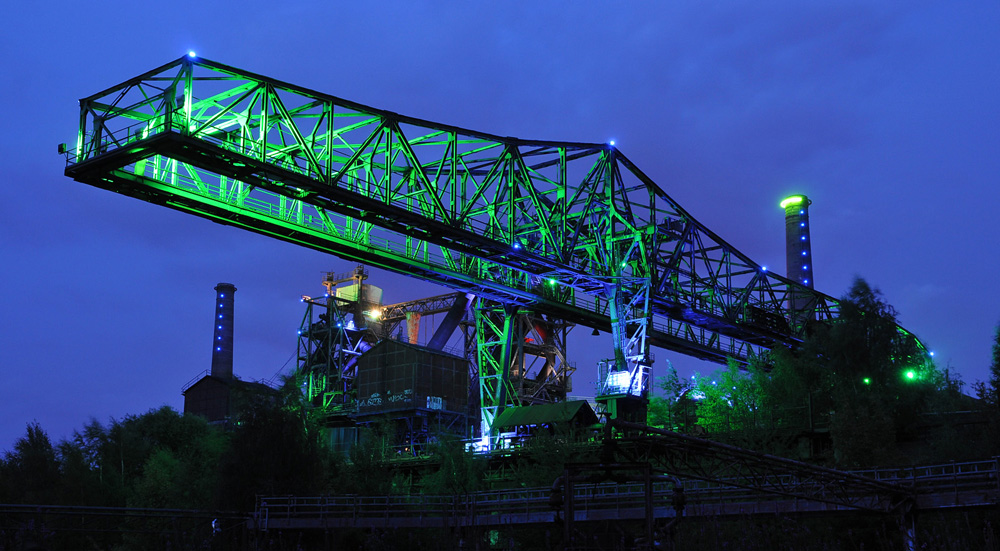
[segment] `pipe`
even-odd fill
[[[475,299],[475,295],[471,294],[465,294],[458,296],[429,342],[427,347],[433,350],[443,350],[443,349]]]

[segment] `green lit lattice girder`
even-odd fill
[[[494,304],[480,305],[475,312],[476,330],[476,362],[479,367],[479,380],[481,411],[481,435],[494,437],[492,429],[496,417],[507,405],[521,405],[511,384],[509,375],[516,356],[515,348],[517,321],[517,307]]]
[[[789,308],[791,296],[807,292],[813,299],[809,319],[828,320],[839,315],[836,300],[767,271],[700,224],[618,150],[606,144],[539,141],[507,138],[401,116],[199,58],[185,57],[82,100],[77,146],[68,150],[66,174],[79,181],[344,257],[470,292],[477,296],[612,333],[624,357],[641,358],[649,344],[722,363],[728,356],[743,361],[770,347],[796,345],[804,329]],[[611,303],[634,304],[641,293],[642,315],[611,315]],[[646,339],[632,346],[636,334]],[[632,326],[643,319],[639,333]]]

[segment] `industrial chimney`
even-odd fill
[[[813,267],[808,210],[811,201],[804,195],[792,195],[781,201],[780,206],[785,212],[786,244],[786,276],[809,289],[814,289]],[[792,290],[789,307],[793,311],[801,313],[807,318],[812,319],[812,310],[815,306],[810,293],[796,292]]]
[[[237,288],[231,283],[220,283],[214,288],[217,292],[215,311],[215,327],[213,339],[213,349],[211,371],[212,376],[228,380],[233,378],[233,348],[234,326],[234,295]]]

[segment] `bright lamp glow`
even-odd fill
[[[188,52],[188,57],[193,58],[197,57],[195,51],[192,50]]]
[[[641,375],[637,374],[634,380],[629,371],[624,370],[622,371],[615,371],[608,374],[606,381],[607,392],[617,394],[622,394],[641,395]]]
[[[790,206],[798,205],[802,203],[804,199],[804,197],[800,195],[794,195],[786,198],[779,203],[780,208],[786,208]]]

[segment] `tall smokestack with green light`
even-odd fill
[[[786,244],[786,276],[806,288],[814,289],[813,267],[808,209],[812,202],[804,195],[792,195],[781,201],[780,206],[785,212]],[[791,290],[789,306],[791,310],[802,313],[804,317],[812,319],[814,305],[810,294]]]

